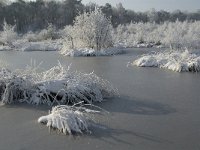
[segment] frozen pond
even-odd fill
[[[120,149],[127,150],[133,149],[142,150],[196,150],[200,148],[199,140],[200,136],[200,74],[192,73],[178,73],[167,70],[155,68],[149,68],[127,67],[127,63],[132,61],[140,54],[146,53],[151,50],[137,49],[128,49],[126,54],[110,57],[83,57],[71,58],[60,55],[56,52],[0,52],[0,60],[5,61],[9,69],[19,68],[23,68],[30,63],[30,59],[34,60],[38,63],[43,61],[42,67],[46,69],[51,67],[57,64],[58,60],[65,65],[72,65],[72,69],[88,73],[93,71],[99,76],[110,81],[113,85],[119,89],[120,98],[112,99],[98,105],[112,113],[103,121],[106,128],[92,130],[94,134],[71,138],[67,136],[57,135],[56,132],[49,134],[47,128],[37,123],[35,119],[42,115],[47,113],[47,109],[38,109],[33,106],[9,106],[0,108],[0,134],[0,147],[5,150],[14,149],[64,149],[74,149],[91,150],[96,149],[107,150],[116,150]]]

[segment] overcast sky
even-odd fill
[[[90,2],[94,2],[98,4],[103,5],[106,3],[109,3],[113,5],[114,7],[117,3],[121,2],[125,8],[130,9],[137,11],[144,11],[152,9],[150,8],[154,8],[157,10],[161,10],[161,9],[169,11],[173,11],[177,9],[189,11],[195,11],[199,9],[200,9],[200,0],[83,0],[81,1],[85,4]]]

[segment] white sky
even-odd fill
[[[150,8],[154,8],[157,10],[161,10],[161,9],[169,11],[173,11],[179,9],[185,11],[198,11],[196,10],[200,9],[200,0],[82,0],[82,3],[87,4],[85,3],[94,2],[98,4],[103,5],[106,3],[109,3],[113,5],[114,7],[117,3],[121,2],[125,8],[130,9],[137,11],[144,11],[152,9]]]

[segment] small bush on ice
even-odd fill
[[[47,127],[57,129],[61,132],[65,134],[81,133],[81,134],[84,132],[90,132],[89,129],[90,126],[92,126],[94,119],[93,117],[92,119],[92,114],[96,113],[100,113],[98,111],[87,109],[84,107],[79,107],[71,106],[61,105],[59,106],[53,107],[51,112],[49,115],[40,117],[38,120],[39,123],[43,123],[47,125]]]

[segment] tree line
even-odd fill
[[[79,0],[62,0],[58,1],[52,0],[42,0],[30,1],[18,0],[10,3],[6,0],[0,0],[0,29],[4,29],[3,28],[4,21],[11,25],[16,25],[16,30],[19,32],[23,32],[40,30],[46,28],[51,24],[58,29],[60,29],[67,25],[72,25],[74,20],[77,15],[82,14],[85,10],[86,12],[94,10],[97,7],[101,7],[102,11],[106,16],[111,18],[112,26],[116,27],[120,24],[136,23],[141,22],[145,23],[148,22],[162,23],[167,21],[170,22],[174,22],[178,20],[182,22],[187,20],[188,21],[195,21],[200,20],[200,10],[193,12],[185,12],[178,10],[171,12],[165,11],[163,10],[157,11],[154,9],[144,12],[136,12],[132,10],[125,9],[121,2],[115,6],[110,5],[112,4],[107,3],[103,6],[99,6],[94,3],[90,3],[85,5]]]

